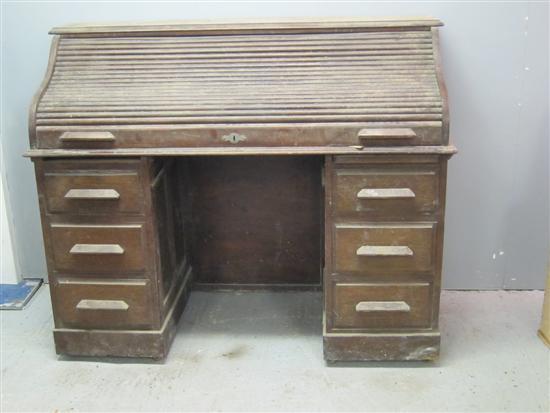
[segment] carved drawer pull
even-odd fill
[[[392,199],[411,198],[415,198],[415,193],[411,189],[407,188],[371,188],[367,189],[361,189],[357,194],[357,199]]]
[[[71,189],[65,194],[64,198],[69,199],[74,199],[78,200],[82,199],[93,200],[116,200],[120,198],[120,194],[116,190],[112,189]]]
[[[404,140],[410,139],[418,137],[417,136],[413,129],[408,128],[383,128],[379,129],[361,129],[358,133],[358,138],[361,140],[387,139]]]
[[[406,302],[402,301],[361,301],[356,306],[356,312],[380,312],[384,311],[395,312],[410,312],[410,306]]]
[[[76,244],[70,249],[70,254],[105,254],[109,255],[113,254],[116,255],[120,255],[124,253],[124,249],[120,245],[116,244]]]
[[[359,256],[377,257],[390,256],[388,257],[394,256],[398,257],[413,256],[414,254],[412,250],[407,246],[362,246],[358,248],[356,254]]]
[[[119,300],[102,300],[86,299],[82,299],[75,307],[80,310],[111,310],[128,311],[129,305],[125,301]]]
[[[115,141],[115,136],[110,132],[96,132],[98,131],[90,132],[84,132],[65,132],[61,135],[59,139],[63,142],[81,142],[85,141],[100,142],[111,142]]]

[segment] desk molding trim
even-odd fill
[[[418,146],[384,147],[312,147],[248,147],[230,148],[226,147],[200,148],[137,148],[74,150],[64,149],[32,149],[27,151],[24,156],[32,158],[63,157],[125,157],[148,156],[199,156],[208,155],[215,156],[266,155],[330,155],[353,154],[366,154],[411,155],[418,154],[451,156],[457,152],[456,146],[451,145],[446,146]]]

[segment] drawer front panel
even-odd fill
[[[55,269],[60,272],[77,273],[102,273],[135,272],[143,271],[145,267],[144,232],[142,224],[118,225],[85,225],[51,224],[50,228]]]
[[[364,169],[344,169],[336,170],[335,175],[334,212],[336,216],[361,216],[367,218],[380,218],[401,220],[416,216],[420,217],[433,215],[438,205],[438,185],[437,174],[435,170],[389,170],[389,168],[366,168]]]
[[[143,209],[144,199],[137,171],[121,171],[103,172],[99,170],[93,171],[86,170],[74,172],[47,172],[44,176],[47,208],[50,213],[98,214],[127,213],[140,213]]]
[[[360,272],[364,274],[374,274],[378,275],[404,273],[432,272],[434,268],[434,251],[436,228],[436,224],[432,223],[422,224],[392,225],[386,224],[374,225],[356,225],[336,224],[334,230],[334,271],[339,272]]]
[[[332,314],[334,328],[396,329],[419,328],[429,328],[431,324],[431,285],[427,283],[394,284],[336,283],[333,288],[334,300],[334,308]]]
[[[110,329],[141,328],[151,328],[153,323],[150,288],[146,280],[135,281],[103,282],[88,281],[58,280],[55,287],[55,297],[56,319],[66,328],[87,328]]]

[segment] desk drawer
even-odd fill
[[[352,224],[336,224],[334,231],[334,268],[336,272],[360,272],[364,274],[371,274],[382,275],[386,274],[432,272],[434,268],[436,223],[427,223],[417,224],[411,223],[402,225],[394,224],[374,224],[370,225]]]
[[[51,224],[50,228],[55,269],[60,272],[75,273],[101,273],[136,272],[143,271],[145,267],[144,234],[143,224],[113,225],[93,225]]]
[[[143,211],[144,197],[136,162],[121,161],[117,162],[107,161],[84,161],[79,162],[69,161],[50,163],[46,163],[47,167],[44,174],[44,182],[47,210],[52,213],[91,214],[138,213]]]
[[[333,288],[334,300],[334,307],[332,313],[334,328],[396,329],[419,328],[429,328],[431,324],[431,308],[432,304],[430,283],[391,284],[337,283],[336,283]]]
[[[352,216],[360,216],[366,218],[378,218],[402,220],[410,218],[432,216],[436,210],[439,201],[437,171],[433,169],[411,169],[381,167],[377,168],[345,169],[336,169],[334,179],[334,214],[341,217]]]
[[[55,299],[54,306],[56,310],[56,319],[66,328],[128,329],[133,328],[149,328],[153,326],[153,316],[150,289],[147,280],[101,282],[89,281],[58,280],[55,286]]]

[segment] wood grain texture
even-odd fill
[[[323,340],[324,359],[331,363],[342,361],[433,361],[439,357],[440,347],[440,333],[436,331],[431,332],[387,333],[367,334],[363,333],[349,334],[325,334]]]
[[[337,223],[333,231],[333,238],[334,270],[338,272],[359,272],[363,274],[390,274],[410,272],[420,273],[433,271],[434,265],[433,249],[435,243],[436,225],[432,223],[383,224],[379,223],[357,224],[351,224]],[[378,253],[360,254],[360,250],[363,246],[374,247],[374,249],[397,247],[405,248],[411,253],[389,253],[385,254],[380,251]]]
[[[44,175],[47,207],[48,213],[63,213],[99,215],[106,215],[118,213],[125,214],[141,214],[144,209],[144,197],[143,190],[140,184],[140,171],[136,162],[132,160],[123,160],[116,162],[98,159],[93,161],[67,160],[48,163]]]
[[[332,21],[318,21],[167,24],[163,25],[79,26],[54,29],[61,36],[56,39],[46,80],[33,106],[31,144],[32,148],[86,148],[178,146],[227,146],[235,143],[221,140],[228,132],[243,136],[243,127],[270,124],[284,124],[291,128],[298,123],[310,125],[348,123],[362,128],[402,130],[411,129],[410,138],[403,144],[392,138],[393,144],[429,145],[445,143],[445,97],[441,93],[442,78],[436,63],[438,56],[434,27],[441,23],[433,19],[403,19],[372,21],[361,19],[345,19]],[[259,132],[238,143],[243,147],[296,145],[297,141],[286,135],[264,135]],[[113,134],[114,142],[68,141],[62,137],[66,134]],[[328,139],[323,145],[357,143],[357,136],[354,131],[337,139]],[[308,128],[301,133],[311,137],[300,145],[319,140],[318,131]],[[149,135],[136,139],[135,132],[152,127],[157,129],[155,138]],[[218,131],[222,125],[235,125],[236,130]],[[419,123],[431,123],[433,129],[417,127]],[[372,145],[385,144],[387,139],[380,139]],[[191,135],[177,126],[186,126]],[[213,133],[222,132],[213,142]]]
[[[315,157],[244,157],[240,158],[192,158],[194,237],[194,266],[198,282],[232,284],[319,284],[321,269],[321,217],[322,211],[321,172],[322,159]]]
[[[52,245],[54,261],[56,270],[72,273],[123,272],[141,272],[145,270],[144,250],[145,238],[143,225],[139,224],[123,225],[55,224],[49,225],[53,240]],[[118,253],[106,253],[97,246],[100,245],[108,245],[113,249]]]
[[[400,329],[429,328],[431,324],[431,288],[428,283],[406,284],[395,284],[338,283],[334,284],[334,330],[341,328],[348,329],[358,328],[365,329],[376,329],[386,331],[394,329]],[[373,306],[369,307],[369,311],[357,311],[357,305],[370,302],[393,302],[402,301],[409,307],[409,311],[394,311],[380,310],[380,304],[377,305],[378,311]]]
[[[66,157],[70,158],[86,156],[99,157],[124,157],[147,156],[165,157],[172,156],[235,156],[250,155],[254,156],[261,155],[328,155],[345,154],[349,155],[360,154],[366,155],[371,154],[385,155],[390,154],[403,154],[407,155],[422,154],[438,154],[450,156],[458,152],[455,146],[426,146],[404,147],[374,147],[370,148],[356,147],[343,147],[297,146],[295,147],[266,147],[244,148],[157,148],[100,150],[96,149],[83,150],[79,149],[37,149],[26,151],[25,156],[32,158],[47,158]]]
[[[95,328],[110,329],[144,329],[151,328],[154,323],[151,308],[151,293],[146,280],[134,281],[107,281],[95,282],[58,279],[55,289],[55,294],[57,301],[57,314],[60,321],[59,327],[91,329]],[[126,307],[124,311],[116,310],[106,310],[97,306],[83,306],[82,301],[100,301],[103,300],[114,301],[124,303]]]
[[[334,183],[337,189],[334,194],[334,213],[340,217],[349,219],[358,218],[373,220],[383,219],[400,221],[414,219],[432,219],[439,204],[438,177],[439,165],[435,163],[430,165],[398,164],[372,165],[374,164],[352,165],[340,168],[335,172]]]
[[[449,143],[449,110],[442,70],[436,19],[428,18],[372,20],[358,19],[227,22],[174,22],[161,24],[83,25],[56,28],[46,75],[29,111],[30,151],[25,154],[34,160],[54,315],[56,351],[72,355],[165,357],[193,282],[200,288],[324,288],[324,352],[326,360],[433,360],[439,353],[438,313],[441,278],[447,159],[457,150]]]
[[[446,171],[447,157],[443,155],[385,155],[365,154],[364,156],[342,155],[327,157],[326,168],[325,260],[324,283],[325,298],[324,337],[325,358],[330,361],[375,360],[432,360],[439,355],[438,315],[441,280],[442,242],[444,219]],[[402,198],[357,198],[358,191],[369,186],[376,188],[412,188],[416,197]],[[366,246],[373,248],[408,248],[413,253],[402,256],[373,254],[357,256],[356,251]],[[410,311],[357,311],[358,307],[382,308],[392,302],[404,302]]]

